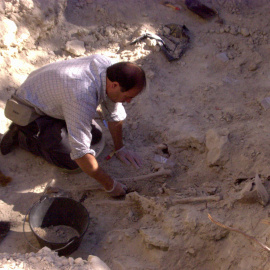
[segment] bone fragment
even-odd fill
[[[195,197],[183,198],[177,198],[172,200],[172,205],[179,204],[193,203],[208,202],[212,202],[216,201],[216,202],[221,200],[222,198],[222,196],[218,195],[214,195],[210,196]]]
[[[133,177],[128,178],[124,178],[116,179],[116,180],[121,182],[130,181],[144,180],[149,179],[155,177],[166,175],[172,175],[172,171],[169,169],[162,169],[156,172],[152,173],[151,173],[144,175]]]
[[[268,203],[269,199],[269,195],[266,189],[262,183],[262,182],[258,174],[259,173],[256,173],[255,180],[256,187],[259,203],[263,205],[264,206],[266,206]]]
[[[240,230],[236,229],[232,227],[227,226],[213,219],[211,215],[208,212],[208,217],[211,221],[212,222],[221,227],[225,229],[239,233],[243,235],[247,238],[253,241],[259,245],[259,246],[268,251],[270,251],[270,248],[264,244],[262,243],[254,237],[249,235],[245,233]]]

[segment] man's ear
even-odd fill
[[[113,81],[111,85],[113,89],[117,88],[119,85],[120,84],[116,81],[114,81],[114,83]]]

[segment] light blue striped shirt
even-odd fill
[[[56,62],[45,66],[33,71],[17,91],[16,95],[32,104],[40,114],[44,114],[55,118],[62,119],[66,121],[70,144],[72,149],[71,156],[73,160],[81,157],[88,153],[95,155],[95,151],[89,147],[92,139],[91,132],[91,126],[92,120],[96,115],[97,106],[101,104],[105,119],[108,121],[123,121],[126,117],[126,113],[122,103],[114,103],[106,96],[106,69],[115,62],[106,56],[98,55],[93,55],[91,56]]]

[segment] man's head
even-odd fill
[[[107,72],[106,91],[109,98],[114,102],[129,102],[143,90],[146,86],[146,80],[145,73],[142,68],[141,68],[135,64],[128,62],[119,62],[107,68]]]

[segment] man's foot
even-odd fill
[[[12,151],[14,146],[17,145],[18,145],[18,132],[19,130],[17,125],[13,123],[12,123],[9,128],[9,129],[4,135],[0,143],[0,148],[2,155],[6,155]]]

